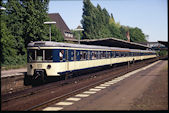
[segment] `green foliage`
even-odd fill
[[[159,56],[167,56],[168,55],[168,51],[166,50],[160,50],[158,53]]]
[[[25,26],[24,31],[25,32],[23,36],[25,39],[25,44],[26,44],[25,46],[31,41],[48,40],[48,37],[47,36],[49,31],[47,25],[44,24],[44,22],[49,20],[46,11],[47,13],[47,10],[48,0],[46,1],[47,0],[41,1],[37,0],[35,1],[31,0],[33,1],[23,1],[24,9],[25,7],[26,12],[24,20],[25,24],[26,22]]]
[[[84,31],[83,34],[83,38],[86,39],[94,39],[105,38],[112,37],[124,40],[127,40],[126,33],[127,32],[129,31],[131,40],[133,42],[147,42],[146,37],[142,31],[142,30],[136,27],[137,28],[132,28],[128,26],[122,26],[121,27],[120,22],[115,22],[113,15],[112,13],[111,16],[109,14],[105,8],[102,9],[98,4],[97,7],[93,6],[93,4],[89,1],[91,0],[84,0],[83,3],[84,4],[83,9],[82,21],[81,22],[83,26]]]
[[[1,64],[4,66],[8,65],[25,64],[27,60],[27,53],[26,48],[28,43],[31,41],[49,40],[49,26],[44,24],[45,21],[49,21],[50,20],[47,13],[49,0],[8,0],[8,1],[4,3],[1,1],[2,7],[6,7],[6,11],[1,11],[1,35],[0,33],[1,39]],[[63,37],[60,31],[54,26],[52,26],[52,40],[57,41],[63,41]]]
[[[71,32],[72,32],[74,37],[78,40],[79,39],[79,35],[80,35],[80,39],[82,39],[83,35],[83,32],[81,31],[77,31],[71,30]]]
[[[109,26],[110,31],[113,37],[116,38],[120,39],[124,39],[123,35],[122,35],[120,30],[115,23],[111,23]]]
[[[83,12],[82,18],[83,18],[81,22],[83,26],[84,32],[83,31],[84,36],[83,34],[84,37],[82,38],[89,39],[93,39],[96,33],[94,29],[94,23],[95,25],[94,20],[96,18],[95,13],[95,8],[90,1],[91,0],[84,0],[83,3],[84,3]]]
[[[129,28],[130,38],[131,41],[134,42],[147,42],[147,41],[144,34],[141,29],[140,29],[136,27],[137,28]]]
[[[60,30],[58,28],[57,29],[55,25],[52,25],[51,28],[51,40],[54,41],[59,42],[63,42],[64,40],[64,38]],[[49,38],[48,37],[48,39],[49,39]]]
[[[84,0],[83,3],[84,3],[83,12],[82,18],[83,18],[81,22],[83,26],[84,31],[83,33],[84,37],[82,38],[87,39],[93,39],[98,38],[96,39],[110,37],[111,35],[110,31],[109,30],[109,19],[110,17],[106,9],[101,9],[100,5],[97,5],[97,7],[93,6],[93,4],[89,1],[91,0]]]
[[[109,24],[115,23],[115,22],[112,12],[109,20]]]

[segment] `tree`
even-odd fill
[[[31,41],[48,40],[48,35],[49,31],[47,26],[43,23],[48,20],[49,20],[47,13],[49,0],[35,0],[37,1],[31,0],[17,0],[19,1],[13,0],[8,0],[7,2],[2,5],[5,5],[6,9],[5,13],[1,14],[1,24],[1,41],[2,55],[1,60],[2,64],[6,65],[13,64],[21,64],[26,63],[26,59],[27,53],[26,48],[28,43]],[[54,40],[62,40],[57,37],[61,37],[61,33],[58,29],[54,28],[54,32],[55,37]]]
[[[84,38],[88,39],[103,38],[111,36],[111,34],[108,27],[109,27],[109,19],[110,17],[106,9],[101,9],[100,5],[97,5],[97,7],[93,6],[93,4],[89,1],[91,0],[84,0],[83,3],[84,3],[83,10],[82,20],[81,22],[83,26],[84,31],[83,34]]]
[[[52,25],[51,28],[51,40],[54,41],[59,42],[63,42],[64,40],[64,38],[60,30],[54,25]]]
[[[129,32],[129,27],[127,26],[120,26],[120,31],[122,35],[122,39],[125,40],[127,40],[126,34],[128,30]]]
[[[116,25],[115,23],[111,23],[109,26],[109,29],[113,37],[116,38],[120,39],[124,39],[122,34],[120,30]]]
[[[115,22],[112,12],[109,20],[109,24],[115,23]]]
[[[25,26],[24,22],[23,21],[24,15],[26,10],[25,10],[20,2],[21,1],[9,0],[6,4],[6,15],[7,17],[5,21],[6,22],[6,26],[9,32],[12,36],[9,37],[12,37],[11,41],[9,40],[11,42],[7,42],[10,43],[11,48],[14,48],[16,53],[13,52],[9,55],[14,56],[11,58],[15,59],[16,62],[14,63],[22,63],[20,62],[24,63],[21,61],[26,61],[26,56],[25,58],[26,53],[26,49],[24,44],[24,40],[22,36],[23,33],[24,35],[24,30],[23,30]],[[3,40],[8,40],[7,38]],[[5,44],[5,42],[1,42],[4,44]],[[8,31],[3,31],[6,32]],[[16,46],[13,46],[14,45]]]
[[[48,0],[40,0],[42,1],[38,0],[32,0],[30,1],[23,1],[24,9],[25,7],[26,12],[24,20],[25,23],[27,23],[25,26],[24,31],[25,33],[23,37],[25,38],[25,46],[31,41],[48,40],[48,36],[47,38],[48,32],[48,28],[45,24],[44,26],[44,22],[49,20],[47,13]]]
[[[147,42],[146,38],[144,34],[141,29],[140,29],[137,27],[133,28],[129,28],[130,36],[130,40],[133,42]]]
[[[94,21],[96,17],[95,14],[95,10],[94,12],[95,8],[91,2],[89,1],[91,0],[84,0],[83,3],[84,4],[83,9],[82,21],[81,22],[84,30],[83,33],[83,38],[88,39],[93,39],[95,37],[96,33],[94,27],[95,26],[94,23],[95,25]]]

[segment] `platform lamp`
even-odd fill
[[[0,10],[6,10],[6,8],[1,6],[0,5]]]
[[[51,26],[52,24],[56,24],[56,22],[54,21],[46,21],[48,22],[44,22],[44,24],[49,24],[50,26],[49,25],[49,30],[50,42],[51,40]]]
[[[74,31],[79,31],[78,43],[80,44],[80,31],[84,31],[84,29],[80,29],[76,28],[78,29],[74,29]]]

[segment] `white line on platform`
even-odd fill
[[[74,103],[72,102],[59,102],[54,105],[64,105],[62,106],[72,105]]]
[[[78,97],[88,97],[90,95],[84,94],[78,94],[74,96]]]
[[[43,111],[58,111],[64,108],[62,107],[45,107],[47,108],[43,109]]]
[[[111,85],[115,83],[113,82],[108,82],[106,83],[105,84]]]
[[[100,86],[102,87],[103,85],[103,87],[106,86],[110,86],[110,84],[101,84]]]
[[[90,91],[100,91],[102,89],[99,89],[91,88]]]
[[[107,88],[102,86],[97,86],[94,88],[102,89]]]
[[[72,97],[65,100],[72,101],[78,101],[82,99],[80,98],[74,98]]]
[[[86,92],[82,92],[88,94],[93,94],[97,92],[91,91],[84,91]]]

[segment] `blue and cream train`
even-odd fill
[[[129,49],[124,48],[108,47],[101,46],[87,45],[75,44],[65,43],[61,43],[49,41],[35,41],[37,42],[33,42],[29,43],[27,48],[28,50],[28,57],[27,72],[27,76],[29,76],[34,79],[40,77],[44,80],[44,77],[53,76],[60,76],[65,73],[83,69],[86,69],[101,66],[108,65],[125,62],[141,60],[152,58],[156,57],[156,52],[147,50]]]

